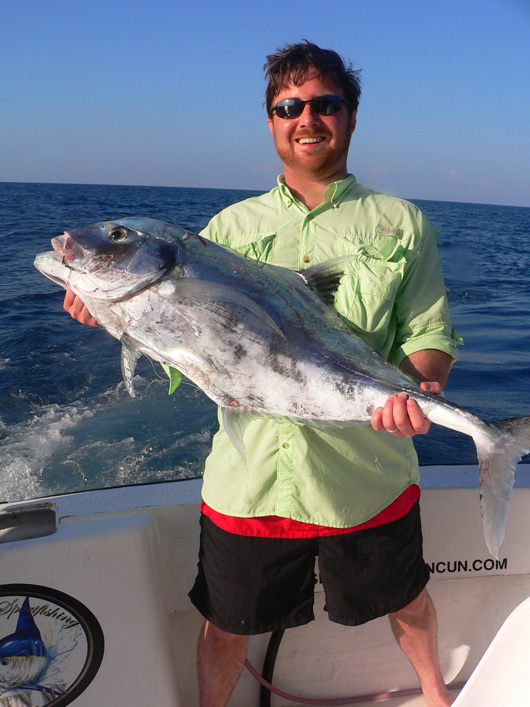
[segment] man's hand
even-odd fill
[[[418,434],[426,434],[429,430],[432,423],[424,416],[416,402],[405,393],[389,396],[384,406],[376,409],[371,416],[371,423],[374,430],[379,431],[385,430],[395,436],[401,436],[412,437]],[[417,380],[421,381],[420,386],[424,391],[434,394],[440,394],[447,381],[453,359],[450,355],[438,350],[427,349],[411,354],[403,360],[399,368]]]
[[[73,318],[83,324],[94,327],[100,326],[92,316],[81,299],[70,290],[67,290],[64,299],[63,306],[64,310],[70,314]]]
[[[387,431],[395,436],[401,436],[412,437],[418,434],[425,434],[429,431],[431,423],[423,414],[417,403],[405,393],[401,393],[397,396],[393,395],[389,397],[384,407],[377,408],[373,413],[371,419],[372,428],[377,431]],[[438,382],[421,382],[420,387],[426,391],[438,395],[443,389]]]

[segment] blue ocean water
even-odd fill
[[[120,344],[102,331],[79,325],[62,311],[63,290],[44,278],[32,267],[35,253],[50,249],[50,238],[69,229],[108,219],[132,215],[153,216],[198,232],[218,210],[255,192],[232,190],[79,185],[0,183],[0,239],[1,245],[0,316],[0,502],[73,491],[199,476],[216,427],[216,409],[212,402],[191,384],[183,384],[173,396],[168,396],[167,378],[145,358],[140,360],[135,381],[138,397],[130,399],[120,378]],[[530,414],[530,280],[530,209],[524,208],[429,201],[415,201],[439,231],[439,243],[454,325],[466,342],[446,389],[447,398],[486,419]],[[421,464],[448,464],[475,463],[474,445],[467,437],[435,426],[427,436],[416,439]]]

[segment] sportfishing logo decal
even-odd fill
[[[64,706],[71,703],[90,683],[99,669],[103,656],[104,644],[103,633],[95,616],[80,602],[65,594],[46,587],[21,585],[0,585],[0,707],[23,707]]]

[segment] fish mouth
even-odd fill
[[[51,244],[55,252],[62,256],[63,265],[68,265],[68,263],[85,256],[85,251],[66,231],[65,233],[52,239],[51,240]]]
[[[72,270],[65,265],[63,257],[61,253],[52,251],[47,251],[37,255],[34,262],[35,267],[47,277],[54,282],[65,288]]]

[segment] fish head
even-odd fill
[[[52,239],[53,252],[40,253],[35,260],[35,267],[53,281],[83,297],[115,301],[131,295],[158,280],[179,261],[185,232],[155,219],[143,218],[126,218],[112,221],[101,222],[85,228],[68,231]]]
[[[6,656],[0,659],[0,689],[15,688],[21,685],[28,685],[36,682],[43,673],[49,662],[48,658],[44,656],[23,655],[19,656]]]

